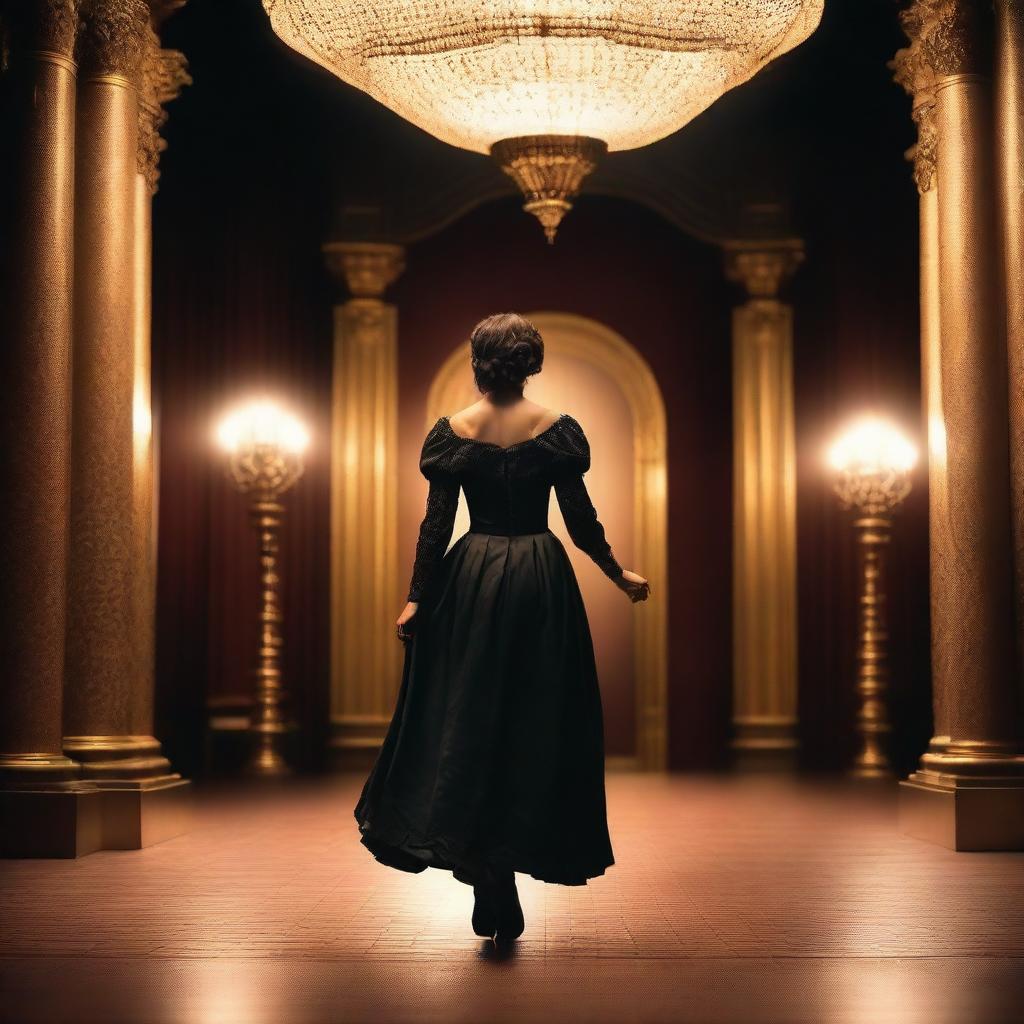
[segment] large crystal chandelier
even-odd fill
[[[289,45],[446,143],[493,156],[524,192],[527,209],[540,219],[550,242],[584,179],[604,152],[645,146],[679,129],[728,90],[750,78],[769,61],[800,43],[816,28],[824,0],[389,0],[263,0],[275,32]]]

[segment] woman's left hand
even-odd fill
[[[650,595],[650,585],[648,580],[644,577],[634,572],[627,570],[623,570],[622,579],[624,584],[622,588],[630,598],[633,603],[647,600]]]
[[[417,612],[418,608],[418,602],[408,602],[397,619],[396,623],[398,640],[406,642],[412,638],[412,628],[410,624]]]

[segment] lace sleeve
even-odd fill
[[[567,528],[573,543],[591,557],[607,576],[618,583],[622,581],[623,570],[615,558],[605,536],[604,528],[598,518],[581,473],[560,478],[555,484],[556,496]]]
[[[455,480],[440,477],[431,479],[426,505],[425,514],[420,526],[410,587],[407,600],[418,602],[437,565],[443,557],[452,535],[458,504],[460,484]]]
[[[411,580],[407,600],[415,602],[419,601],[436,567],[443,557],[452,535],[458,504],[460,485],[451,465],[452,453],[449,434],[443,416],[433,426],[424,440],[420,458],[420,470],[430,483],[425,512],[420,525]]]

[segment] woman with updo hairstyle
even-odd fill
[[[389,729],[354,811],[363,844],[381,863],[408,872],[442,868],[474,890],[473,931],[502,944],[515,940],[526,927],[515,883],[516,871],[555,885],[583,885],[615,863],[606,818],[602,708],[591,634],[578,582],[564,546],[547,525],[552,488],[571,539],[632,602],[647,600],[651,590],[645,577],[623,569],[613,554],[583,480],[590,466],[590,447],[582,426],[568,413],[554,411],[524,397],[524,386],[544,365],[544,343],[537,328],[518,313],[500,313],[479,321],[469,337],[470,363],[481,399],[464,409],[436,419],[424,438],[418,466],[430,484],[405,607],[397,619],[397,636],[405,646],[401,685]],[[470,528],[449,547],[461,490],[466,495]]]
[[[541,371],[544,355],[544,346],[539,331],[524,318],[516,314],[506,313],[489,317],[476,326],[470,336],[471,360],[476,385],[482,393],[521,392],[527,378]]]

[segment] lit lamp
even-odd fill
[[[844,508],[855,510],[854,526],[857,532],[860,573],[859,626],[856,687],[859,700],[857,722],[861,745],[850,773],[855,778],[871,779],[892,777],[884,740],[890,729],[886,706],[888,683],[885,571],[885,552],[890,541],[892,517],[911,489],[910,472],[918,459],[915,448],[895,427],[880,419],[864,418],[851,425],[835,442],[829,452],[829,462],[836,474],[835,489]]]
[[[526,210],[538,218],[550,243],[584,180],[605,152],[644,147],[678,130],[725,93],[807,38],[819,23],[824,0],[505,0],[501,3],[456,0],[262,0],[274,32],[290,46],[444,142],[492,157],[523,191]]]
[[[279,606],[278,540],[284,507],[278,500],[299,478],[303,471],[302,454],[308,443],[308,433],[300,422],[271,401],[259,400],[242,406],[226,415],[217,427],[218,442],[227,455],[228,475],[239,490],[251,498],[251,520],[258,534],[261,575],[260,637],[253,704],[249,728],[253,743],[248,768],[255,774],[280,775],[289,770],[281,750],[281,739],[289,727],[282,713],[283,693],[280,664],[282,614]]]

